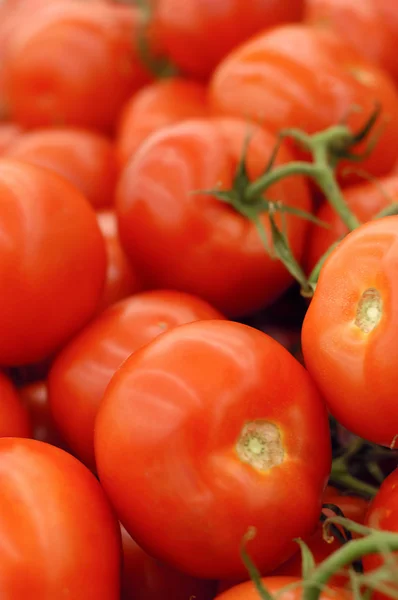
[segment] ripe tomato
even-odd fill
[[[98,134],[83,130],[71,128],[54,128],[25,133],[19,136],[7,149],[6,155],[11,158],[24,161],[47,168],[64,177],[77,187],[96,209],[113,204],[113,197],[117,174],[116,160],[112,144],[104,137]]]
[[[122,245],[148,287],[177,289],[197,294],[231,317],[250,313],[276,300],[291,283],[292,278],[280,261],[272,259],[265,250],[255,225],[229,206],[208,194],[194,194],[195,191],[231,187],[248,133],[252,134],[247,153],[246,165],[250,179],[256,178],[262,173],[273,150],[276,140],[274,136],[255,126],[251,128],[245,120],[213,119],[188,121],[165,128],[151,135],[122,173],[116,193],[116,206]],[[312,208],[307,184],[300,178],[290,178],[273,186],[266,197],[307,211]],[[309,222],[287,214],[286,224],[292,252],[300,259]],[[283,147],[278,155],[278,165],[291,160],[291,154]],[[261,220],[269,233],[268,217],[264,216]]]
[[[396,469],[383,482],[377,494],[372,501],[366,516],[365,524],[369,527],[394,532],[398,532],[398,469]],[[374,570],[383,564],[383,560],[379,555],[366,555],[363,559],[364,568],[365,572]],[[389,596],[378,593],[371,596],[378,600],[388,600]]]
[[[262,578],[262,583],[271,594],[278,594],[278,599],[283,600],[300,600],[302,597],[302,586],[298,586],[285,592],[281,593],[281,589],[301,580],[295,577],[279,576]],[[259,600],[259,595],[253,583],[249,581],[228,590],[215,598],[217,600]],[[352,595],[349,591],[339,588],[330,588],[326,587],[319,595],[319,600],[352,600]]]
[[[362,524],[364,521],[369,502],[364,499],[356,496],[348,496],[340,494],[338,491],[328,487],[325,492],[322,502],[333,504],[339,507],[343,512],[345,517]],[[332,542],[326,541],[323,536],[323,527],[321,523],[311,537],[305,540],[314,556],[315,561],[317,565],[319,564],[335,551],[342,546],[336,536]],[[302,577],[302,567],[301,552],[299,551],[289,560],[278,568],[273,575],[281,575]],[[344,587],[349,581],[349,576],[348,571],[344,573],[339,572],[333,575],[327,584]],[[323,512],[329,516],[333,516],[333,512],[325,508]]]
[[[119,600],[120,588],[120,531],[104,493],[94,476],[77,460],[62,450],[41,442],[16,438],[2,438],[0,443],[0,535],[2,542],[0,549],[0,597],[6,599],[52,600],[68,596],[74,600],[87,600],[92,597],[101,600]]]
[[[49,375],[50,406],[57,426],[69,445],[90,468],[95,469],[95,461],[93,443],[94,424],[97,412],[105,390],[113,374],[127,357],[165,331],[187,322],[205,319],[223,319],[222,315],[201,299],[189,295],[171,291],[155,291],[138,294],[111,307],[90,324],[65,347],[54,362]]]
[[[22,133],[22,130],[17,124],[5,122],[0,124],[0,154],[2,155],[6,153],[8,149],[13,143]]]
[[[248,547],[253,559],[261,570],[276,568],[296,550],[293,538],[307,536],[316,526],[320,510],[322,495],[330,469],[330,437],[325,407],[305,369],[280,345],[262,332],[238,323],[220,320],[191,323],[167,332],[128,358],[114,375],[107,388],[96,419],[95,436],[95,453],[100,480],[112,502],[122,523],[144,550],[178,569],[195,576],[218,579],[240,577],[246,573],[239,551],[241,541],[250,526],[256,527],[257,535]]]
[[[128,259],[122,247],[119,239],[116,216],[114,212],[110,210],[97,213],[97,219],[105,240],[107,255],[107,269],[105,285],[100,303],[98,307],[98,313],[114,303],[138,292],[142,290],[142,286],[138,276],[132,264]]]
[[[396,51],[396,40],[398,33],[398,4],[389,0],[307,0],[306,7],[306,21],[312,25],[331,29],[340,35],[344,41],[352,46],[362,55],[368,59],[379,64],[398,81],[398,61]]]
[[[363,168],[375,175],[387,174],[396,162],[396,148],[398,141],[398,96],[393,82],[386,73],[360,56],[353,50],[343,44],[337,35],[302,24],[279,27],[260,35],[234,50],[216,69],[210,87],[209,103],[214,113],[251,118],[275,132],[287,127],[298,127],[311,134],[337,124],[344,118],[353,130],[358,129],[374,110],[376,101],[381,105],[386,126],[372,154],[363,164]]]
[[[9,44],[6,65],[6,94],[12,118],[27,127],[36,127],[52,125],[73,125],[107,130],[111,129],[121,107],[134,91],[151,79],[139,61],[133,41],[140,26],[139,10],[128,7],[97,4],[94,11],[90,3],[68,2],[56,2],[42,7],[24,19],[14,31]]]
[[[37,440],[45,442],[66,450],[66,445],[60,436],[53,421],[49,405],[47,383],[44,381],[37,381],[25,385],[19,388],[18,392],[23,404],[29,414],[30,420],[33,426],[33,433],[32,437]]]
[[[16,437],[27,438],[31,437],[32,431],[29,415],[22,403],[14,386],[5,374],[0,372],[0,438],[5,437]]]
[[[17,161],[2,159],[0,163],[0,280],[2,284],[2,292],[0,296],[0,365],[16,365],[39,361],[50,355],[81,327],[94,313],[101,295],[105,276],[106,260],[104,242],[92,208],[78,190],[59,176],[45,169]]]
[[[213,600],[216,588],[216,583],[208,580],[199,580],[177,571],[151,557],[141,549],[122,526],[123,557],[122,600],[158,600],[162,599],[183,600]]]
[[[370,182],[366,182],[353,186],[344,190],[344,199],[353,212],[361,222],[369,221],[380,211],[391,203],[398,202],[398,174],[386,177]],[[318,218],[327,224],[329,228],[320,227],[315,225],[311,227],[305,260],[308,273],[313,269],[318,261],[334,242],[349,232],[337,213],[328,202],[324,202],[319,209],[317,214]]]
[[[398,324],[395,310],[397,289],[396,271],[398,262],[398,215],[366,223],[350,233],[331,254],[322,268],[316,290],[303,323],[302,334],[302,348],[307,369],[323,395],[331,412],[340,423],[353,433],[375,443],[390,446],[398,431],[398,414],[395,408],[395,391],[398,386],[398,374],[397,369],[398,351],[396,343]]]
[[[244,0],[192,0],[155,0],[154,25],[155,34],[170,60],[186,73],[202,78],[208,77],[221,59],[235,47],[256,33],[281,23],[300,20],[303,14],[304,0],[286,0],[282,2],[275,0],[252,0],[248,2]]]
[[[206,87],[192,80],[177,77],[159,80],[146,86],[136,93],[125,106],[119,125],[117,143],[116,148],[120,165],[124,166],[128,160],[137,150],[143,141],[153,132],[165,126],[192,118],[206,117],[208,113],[207,102],[207,92]]]

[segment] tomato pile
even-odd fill
[[[382,600],[398,598],[398,59],[398,3],[387,0],[3,0],[0,11],[0,600],[319,600]]]

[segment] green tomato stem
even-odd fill
[[[350,541],[335,552],[320,564],[308,579],[303,591],[302,600],[318,600],[322,589],[333,575],[344,567],[350,564],[366,555],[380,552],[380,549],[388,547],[389,551],[398,551],[398,534],[387,532],[374,532],[364,538]]]

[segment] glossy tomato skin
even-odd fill
[[[95,418],[106,387],[115,371],[128,356],[166,331],[184,323],[199,320],[224,318],[221,314],[199,298],[172,291],[154,291],[137,294],[109,308],[90,324],[63,349],[54,362],[48,378],[51,410],[58,428],[74,451],[91,469],[95,469],[93,438]]]
[[[67,450],[65,443],[60,436],[53,421],[49,406],[48,393],[48,387],[46,381],[42,380],[26,384],[19,388],[18,393],[24,406],[28,412],[33,429],[32,436],[35,439],[61,448]]]
[[[174,77],[167,79],[161,79],[145,86],[132,97],[124,107],[119,125],[116,146],[119,164],[123,167],[130,157],[134,155],[144,140],[153,132],[165,126],[188,119],[206,117],[208,113],[207,100],[207,88],[200,83],[190,79],[179,77]]]
[[[303,14],[304,0],[290,0],[283,2],[276,0],[253,0],[249,3],[242,0],[218,0],[216,4],[211,0],[155,0],[154,23],[155,34],[169,59],[184,72],[199,78],[206,79],[224,56],[235,47],[256,33],[282,23],[300,20]]]
[[[3,283],[3,292],[0,298],[0,364],[9,365],[27,364],[43,360],[65,343],[95,312],[103,288],[106,266],[105,245],[92,208],[79,191],[59,176],[45,169],[17,161],[2,159],[0,163],[0,279]]]
[[[298,585],[292,589],[280,594],[281,589],[292,584],[300,582],[300,578],[285,576],[269,576],[262,579],[263,586],[272,594],[278,593],[278,597],[282,600],[299,600],[302,596],[302,586]],[[215,600],[258,600],[259,595],[257,590],[252,582],[248,581],[224,592],[217,596]],[[352,599],[352,595],[349,591],[339,588],[326,588],[319,596],[320,600],[348,600]]]
[[[240,544],[250,525],[257,528],[257,537],[247,545],[249,552],[260,570],[273,570],[296,550],[292,538],[299,536],[307,536],[316,525],[330,465],[330,441],[325,407],[306,371],[282,346],[261,332],[242,324],[219,320],[190,323],[166,333],[127,359],[115,374],[107,388],[96,419],[95,448],[98,473],[122,523],[138,543],[151,555],[195,576],[215,579],[243,577],[247,572],[240,558]],[[252,466],[245,449],[255,445],[262,458]],[[295,502],[291,503],[291,491],[295,489]],[[125,491],[135,489],[134,499]]]
[[[323,497],[323,503],[333,504],[339,507],[342,511],[345,517],[363,525],[369,502],[359,496],[342,495],[335,489],[328,486]],[[324,540],[324,534],[323,527],[320,522],[318,527],[311,537],[305,540],[314,557],[315,561],[317,565],[341,547],[341,542],[335,537],[332,542]],[[299,551],[290,559],[275,571],[274,575],[278,575],[302,577],[302,567],[301,552]],[[333,585],[341,588],[350,582],[348,570],[347,573],[338,572],[329,579],[328,585]],[[330,516],[334,516],[334,512],[328,509],[323,509],[324,514]]]
[[[121,107],[133,92],[151,79],[139,61],[135,47],[132,41],[137,34],[140,23],[139,11],[130,7],[99,4],[94,10],[90,3],[70,2],[56,2],[42,7],[20,24],[10,41],[5,69],[6,92],[10,113],[17,122],[30,128],[54,125],[71,125],[110,131]]]
[[[0,155],[6,154],[8,149],[22,133],[22,130],[17,124],[5,122],[0,124]]]
[[[51,600],[62,597],[67,589],[69,597],[75,600],[119,600],[121,556],[120,530],[104,493],[94,476],[79,462],[64,451],[39,441],[16,438],[2,438],[0,442],[0,531],[3,542],[0,551],[0,597],[12,600],[18,600],[25,597],[31,600]]]
[[[313,26],[331,29],[337,33],[351,46],[364,57],[379,64],[386,70],[398,81],[398,61],[396,51],[396,37],[398,33],[398,8],[395,2],[388,0],[307,0],[305,20]]]
[[[374,110],[376,102],[381,105],[384,131],[370,157],[362,163],[363,168],[374,175],[388,174],[396,160],[395,149],[398,137],[398,97],[393,80],[377,66],[367,61],[343,43],[339,37],[331,32],[317,29],[304,24],[282,26],[261,34],[233,51],[216,69],[211,81],[209,99],[210,107],[214,113],[249,118],[253,119],[274,132],[287,127],[297,127],[309,133],[314,133],[344,121],[354,130],[359,129]],[[353,110],[354,106],[361,109]]]
[[[185,574],[177,571],[151,557],[140,548],[127,532],[121,525],[123,549],[123,555],[122,600],[158,600],[162,598],[169,598],[175,600],[185,600],[189,599],[200,600],[213,600],[215,596],[216,582],[205,580],[196,579]]]
[[[351,186],[343,191],[345,201],[356,216],[363,223],[369,221],[390,204],[398,201],[398,175],[390,175],[371,182],[365,182]],[[311,226],[308,244],[305,255],[306,268],[308,273],[313,269],[318,261],[330,247],[334,243],[349,232],[337,213],[328,202],[324,201],[317,212],[317,217],[329,226],[328,228],[320,227],[315,225]]]
[[[254,179],[262,174],[276,142],[275,137],[255,126],[251,127],[246,121],[233,119],[187,121],[165,128],[149,137],[123,171],[116,192],[116,203],[121,241],[127,253],[148,287],[177,289],[198,295],[229,316],[240,316],[251,313],[276,300],[291,284],[292,279],[282,263],[271,258],[265,250],[255,225],[229,206],[209,194],[193,193],[201,190],[230,189],[249,132],[252,136],[248,147],[246,165],[250,179]],[[311,210],[311,201],[306,183],[300,178],[290,178],[268,190],[267,197],[307,211]],[[302,253],[309,222],[288,214],[286,222],[291,249],[299,260]],[[284,146],[278,154],[278,164],[286,163],[292,156]],[[263,216],[264,228],[269,231],[268,218]],[[278,214],[275,219],[281,224]]]
[[[398,326],[395,310],[398,292],[396,274],[398,255],[398,216],[368,222],[349,234],[332,253],[322,268],[316,290],[303,323],[302,334],[302,348],[307,369],[327,402],[330,411],[339,422],[353,433],[373,442],[388,446],[392,444],[398,430],[398,418],[394,402],[395,394],[398,384],[396,362],[398,358],[396,340]]]
[[[121,245],[118,232],[116,215],[113,210],[97,212],[98,223],[104,237],[107,254],[107,268],[105,285],[103,291],[101,300],[98,306],[98,313],[104,310],[113,304],[129,296],[137,293],[142,290],[142,285],[139,277],[131,261],[129,261]]]
[[[99,134],[81,129],[71,128],[54,128],[27,132],[22,135],[8,147],[6,155],[11,158],[24,161],[47,168],[61,175],[81,191],[90,203],[97,209],[108,206],[112,204],[117,175],[116,159],[112,144],[106,137]]]
[[[32,434],[32,429],[28,413],[21,401],[19,397],[16,389],[9,378],[4,374],[0,372],[0,438],[5,437],[14,437],[29,438]]]
[[[373,498],[366,516],[365,524],[369,527],[382,530],[394,532],[398,532],[398,469],[395,469],[384,481],[381,486],[377,495]],[[364,568],[365,572],[374,570],[383,564],[383,560],[377,555],[368,555],[363,558]],[[374,597],[378,600],[387,600],[387,596],[376,592]]]

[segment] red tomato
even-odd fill
[[[27,438],[31,437],[32,431],[29,415],[19,398],[16,390],[11,381],[4,374],[0,372],[0,438],[5,437],[14,437]]]
[[[208,113],[207,102],[207,92],[206,87],[192,80],[180,78],[171,78],[169,79],[162,79],[148,85],[135,94],[125,106],[119,126],[117,145],[117,151],[119,162],[123,167],[129,158],[133,155],[144,140],[153,132],[165,126],[188,119],[205,117]]]
[[[396,50],[396,40],[398,33],[398,4],[389,0],[307,0],[306,7],[306,21],[313,25],[332,29],[357,51],[366,58],[379,64],[398,80],[398,60]]]
[[[398,174],[386,177],[370,182],[366,182],[347,188],[344,192],[344,199],[353,212],[362,223],[368,221],[391,203],[398,202]],[[328,225],[329,229],[312,224],[305,260],[308,273],[313,269],[318,261],[334,242],[349,232],[337,213],[328,202],[324,202],[318,211],[317,217]]]
[[[337,505],[343,512],[345,517],[363,525],[369,502],[362,498],[354,496],[346,496],[341,494],[332,488],[327,488],[323,498],[323,502]],[[320,523],[317,529],[309,539],[305,540],[314,556],[317,565],[342,546],[337,537],[330,543],[324,539],[322,523]],[[302,577],[302,567],[301,552],[299,551],[289,560],[278,568],[273,574]],[[349,581],[349,576],[348,572],[344,573],[338,572],[329,580],[328,584],[338,586],[345,586]],[[325,508],[323,512],[329,516],[334,516],[333,512]]]
[[[17,161],[2,159],[0,163],[0,280],[2,284],[2,292],[0,296],[0,364],[15,365],[39,361],[45,358],[68,340],[94,313],[101,295],[105,276],[106,260],[104,242],[93,210],[83,196],[72,185],[48,170]]]
[[[128,356],[165,331],[184,323],[205,319],[221,319],[223,316],[201,299],[185,294],[172,291],[155,291],[138,294],[111,307],[90,324],[64,348],[53,364],[49,377],[50,406],[57,426],[72,449],[90,468],[95,469],[95,461],[93,443],[94,424],[99,405],[107,385],[116,370]]]
[[[398,387],[398,348],[396,342],[398,331],[398,322],[395,310],[398,287],[396,274],[398,262],[398,215],[366,223],[348,235],[331,254],[322,268],[316,290],[303,323],[302,334],[302,348],[307,369],[324,397],[333,416],[345,427],[353,433],[375,443],[390,446],[398,430],[398,414],[395,408],[395,394]]]
[[[0,549],[0,597],[9,600],[24,598],[31,600],[50,600],[68,596],[74,600],[120,600],[120,531],[104,493],[96,479],[82,464],[65,452],[48,444],[34,440],[25,440],[17,438],[2,438],[0,442],[0,535],[2,542]]]
[[[294,577],[276,577],[266,577],[262,579],[262,583],[271,594],[278,594],[278,599],[283,600],[300,600],[302,597],[302,586],[298,586],[280,594],[281,589],[301,580]],[[216,597],[216,600],[259,600],[259,595],[253,583],[250,580],[229,590]],[[352,595],[350,592],[340,588],[329,588],[325,587],[325,590],[320,593],[319,600],[352,600]]]
[[[95,452],[100,479],[117,512],[119,519],[144,550],[178,569],[195,576],[215,579],[241,577],[246,573],[239,551],[242,538],[250,526],[257,528],[257,536],[247,547],[259,569],[271,571],[296,551],[293,538],[307,536],[316,527],[324,488],[330,470],[330,437],[325,407],[305,369],[279,344],[261,332],[245,325],[227,321],[203,321],[180,326],[164,334],[128,358],[114,375],[107,388],[96,419]]]
[[[21,399],[29,414],[33,427],[33,438],[37,440],[45,442],[61,448],[66,449],[64,441],[61,438],[56,428],[51,415],[48,398],[48,389],[45,381],[38,381],[24,385],[18,391]]]
[[[0,154],[2,155],[6,153],[9,148],[22,133],[22,130],[17,124],[5,122],[0,124]]]
[[[328,485],[323,496],[323,503],[329,503],[337,505],[343,512],[346,517],[359,523],[363,523],[368,505],[367,501],[361,498],[354,496],[345,496],[341,494],[334,488]],[[324,540],[323,533],[323,528],[321,523],[319,523],[314,533],[308,538],[305,541],[312,553],[317,565],[325,559],[333,552],[340,548],[342,544],[335,538],[332,543]],[[278,576],[302,577],[302,567],[301,552],[298,547],[296,553],[287,561],[278,567],[271,575]],[[348,575],[337,573],[331,577],[328,583],[331,585],[342,586],[346,585],[348,581]],[[242,582],[240,581],[224,581],[219,582],[218,594]],[[327,509],[323,509],[323,512],[329,516],[334,516],[333,512]],[[242,581],[248,580],[248,573],[246,576]]]
[[[172,62],[186,73],[203,78],[208,77],[221,59],[235,47],[256,33],[281,23],[300,20],[303,14],[304,0],[252,0],[248,2],[244,0],[177,0],[155,0],[154,28],[161,45]]]
[[[398,533],[398,469],[395,469],[385,480],[382,484],[377,494],[372,501],[367,514],[365,524],[369,527]],[[363,556],[364,572],[371,571],[379,567],[383,564],[383,560],[378,554]],[[371,595],[377,600],[388,600],[389,596],[378,593]],[[395,592],[397,592],[397,587],[395,581]]]
[[[226,119],[188,121],[165,128],[151,136],[127,165],[121,177],[116,194],[116,203],[121,241],[127,253],[148,287],[177,289],[199,295],[229,316],[248,314],[276,300],[291,283],[292,278],[280,261],[272,259],[265,250],[255,225],[229,206],[210,195],[194,194],[195,191],[231,187],[248,133],[252,134],[247,154],[246,166],[251,179],[257,178],[262,173],[277,141],[274,136],[256,127],[251,128],[246,121]],[[301,178],[289,178],[268,190],[267,197],[304,210],[311,210],[311,202],[307,186]],[[308,221],[289,215],[285,218],[292,252],[300,259],[308,226]],[[291,160],[291,154],[283,147],[278,155],[278,165]],[[265,229],[269,231],[268,219],[265,215],[262,219]]]
[[[122,247],[119,239],[116,216],[113,211],[106,211],[97,213],[97,219],[105,240],[107,255],[107,270],[106,279],[101,301],[98,307],[98,313],[114,303],[138,292],[142,290],[142,286],[138,276],[133,266],[127,257]]]
[[[9,45],[6,66],[6,93],[12,118],[27,127],[37,127],[51,125],[72,125],[110,130],[123,103],[150,78],[139,61],[133,41],[140,25],[139,11],[130,7],[99,5],[94,10],[90,4],[75,2],[46,3],[48,4],[26,17],[13,32]]]
[[[185,574],[181,573],[162,563],[152,558],[141,549],[122,526],[123,557],[122,600],[158,600],[162,599],[179,600],[213,600],[216,588],[215,582],[196,579]]]
[[[279,27],[262,34],[233,51],[216,69],[210,87],[210,105],[215,113],[251,118],[275,132],[287,127],[298,127],[312,134],[336,124],[345,118],[352,129],[357,130],[374,110],[376,101],[381,104],[386,127],[370,157],[361,164],[374,175],[386,174],[391,170],[396,160],[396,148],[398,141],[398,96],[393,82],[383,70],[367,61],[341,42],[340,38],[327,31],[319,30],[303,24]],[[352,110],[355,106],[362,110]]]
[[[70,128],[56,128],[37,131],[20,135],[16,141],[8,147],[6,153],[8,157],[24,161],[47,168],[64,177],[77,187],[95,208],[100,208],[113,204],[113,197],[117,174],[116,161],[112,145],[105,137],[92,132]]]

